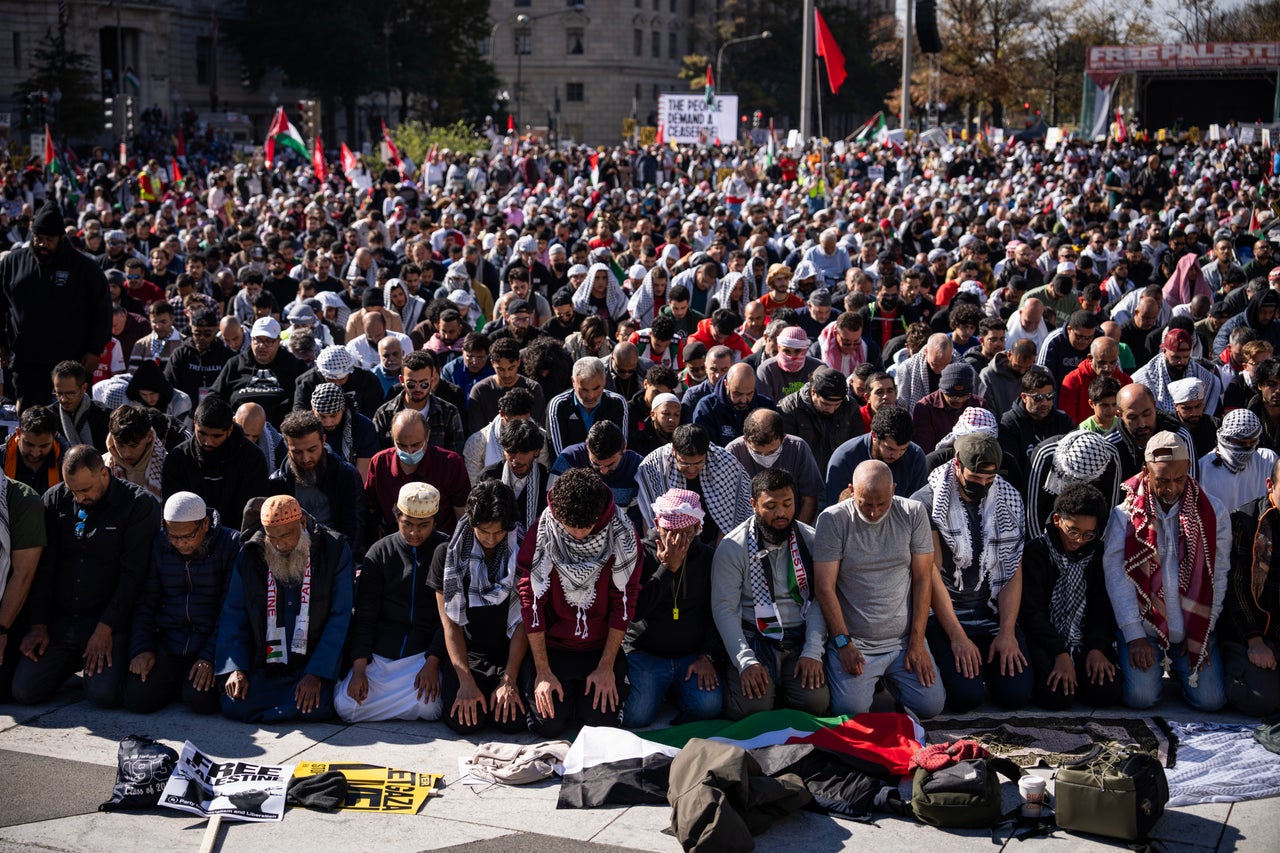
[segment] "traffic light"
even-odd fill
[[[126,136],[133,136],[135,132],[135,116],[134,97],[131,95],[127,95],[125,101],[125,132]]]
[[[321,125],[320,120],[320,102],[316,100],[301,100],[296,103],[304,134],[307,138],[312,139],[319,133]]]
[[[243,62],[240,67],[240,82],[242,87],[246,89],[253,89],[253,81],[251,71],[248,65]]]
[[[753,129],[760,129],[763,117],[762,111],[757,110],[752,113],[752,125]]]
[[[23,128],[29,128],[33,126],[34,117],[29,99],[23,99],[21,106],[21,121],[20,126]]]
[[[114,129],[115,109],[115,99],[112,97],[107,97],[103,99],[104,129],[109,131]]]
[[[49,102],[47,93],[42,91],[37,94],[38,102],[38,125],[43,127],[49,120]]]

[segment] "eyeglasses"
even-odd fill
[[[1053,400],[1055,396],[1053,392],[1048,392],[1037,394],[1030,394],[1023,392],[1022,396],[1026,398],[1029,401],[1037,403],[1049,402]]]
[[[706,458],[697,461],[683,460],[678,457],[675,460],[675,466],[678,470],[685,471],[700,471],[706,466],[707,462]]]
[[[1066,538],[1074,542],[1085,543],[1092,541],[1096,538],[1097,534],[1096,530],[1090,531],[1082,531],[1073,527],[1065,527],[1059,523],[1058,528],[1061,534]]]
[[[77,511],[77,522],[74,528],[74,535],[77,540],[81,540],[85,537],[86,515],[86,510],[82,508]]]
[[[198,538],[201,533],[201,526],[197,526],[197,528],[188,534],[176,534],[167,528],[166,529],[167,538],[173,543],[182,543],[191,542]]]

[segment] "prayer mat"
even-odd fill
[[[1254,740],[1253,733],[1255,726],[1223,723],[1195,722],[1186,723],[1172,722],[1171,726],[1178,743],[1177,765],[1166,772],[1170,791],[1169,807],[1205,803],[1217,803],[1256,799],[1280,795],[1280,755],[1271,752]]]
[[[968,739],[980,743],[995,755],[1009,759],[1020,766],[1057,766],[1084,757],[1097,745],[1112,743],[1135,745],[1159,759],[1164,767],[1174,764],[1177,741],[1165,720],[1157,717],[1012,716],[1003,718],[985,717],[938,718],[921,722],[931,743]]]

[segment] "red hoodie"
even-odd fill
[[[716,340],[713,333],[711,317],[699,321],[696,332],[689,336],[688,340],[701,342],[710,350],[713,346],[720,345],[726,346],[738,353],[739,359],[749,357],[752,353],[752,349],[738,333],[734,332],[721,341]]]

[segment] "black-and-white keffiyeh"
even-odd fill
[[[7,496],[7,477],[0,473],[0,599],[2,599],[9,577],[11,566],[11,556],[10,515]]]
[[[1065,641],[1071,655],[1074,659],[1083,648],[1082,624],[1085,612],[1087,587],[1085,572],[1098,546],[1096,542],[1090,543],[1073,554],[1069,554],[1054,542],[1052,533],[1041,534],[1046,540],[1046,547],[1059,574],[1051,593],[1050,604],[1050,619],[1054,628]]]
[[[740,273],[730,273],[719,281],[714,290],[712,297],[719,308],[727,308],[735,312],[741,320],[745,320],[746,307],[751,301],[744,276]],[[741,284],[740,296],[737,300],[731,299],[733,289]]]
[[[530,473],[525,477],[523,489],[525,505],[525,512],[524,517],[526,524],[531,523],[537,516],[539,509],[537,502],[538,495],[541,489],[541,467],[535,458]],[[504,461],[501,478],[504,483],[510,487],[515,494],[519,495],[519,479],[511,471],[509,462]]]
[[[482,547],[477,547],[469,517],[464,515],[459,521],[447,548],[443,571],[443,590],[446,614],[458,626],[468,625],[468,608],[499,605],[511,599],[516,579],[517,556],[524,529],[518,525],[508,532],[506,538],[486,560]],[[519,607],[515,606],[508,610],[507,635],[511,636],[520,617]]]
[[[709,447],[706,464],[699,476],[700,492],[707,512],[722,532],[728,532],[750,517],[750,479],[742,465],[725,449],[713,444]],[[676,466],[675,454],[671,445],[666,445],[651,453],[641,464],[636,475],[641,494],[639,506],[647,524],[652,526],[653,522],[650,506],[657,498],[671,489],[688,489],[688,481]]]
[[[1257,440],[1261,437],[1263,429],[1262,423],[1255,413],[1247,409],[1235,409],[1225,416],[1217,434],[1218,440],[1214,450],[1215,458],[1212,464],[1224,466],[1234,475],[1242,471],[1255,451]],[[1250,446],[1243,447],[1232,442],[1247,442]]]
[[[1043,488],[1049,493],[1057,496],[1068,486],[1080,483],[1094,483],[1104,474],[1109,463],[1115,460],[1115,452],[1112,445],[1099,433],[1086,430],[1076,430],[1059,439],[1055,449],[1052,462]]]
[[[1170,382],[1175,381],[1169,372],[1168,367],[1162,352],[1159,352],[1142,367],[1133,374],[1132,379],[1134,383],[1145,385],[1152,392],[1159,410],[1173,414],[1176,410],[1173,396],[1169,389]],[[1217,396],[1217,378],[1193,360],[1188,365],[1182,378],[1197,378],[1205,384],[1205,392],[1206,412],[1211,405],[1216,406]]]
[[[998,475],[978,510],[983,526],[983,545],[980,565],[980,579],[988,580],[991,606],[995,607],[1000,590],[1013,576],[1021,562],[1025,525],[1023,500],[1015,488]],[[957,589],[963,590],[963,572],[973,564],[974,556],[967,511],[959,494],[954,462],[935,468],[927,479],[934,495],[930,515],[942,539],[951,551],[955,569],[954,584]]]
[[[535,547],[531,562],[530,581],[536,602],[546,594],[554,576],[558,578],[566,600],[577,612],[575,636],[586,637],[586,613],[595,602],[599,574],[612,559],[611,580],[615,587],[624,593],[622,618],[629,619],[626,586],[634,569],[638,546],[634,525],[615,507],[611,519],[599,530],[582,540],[574,539],[549,511],[541,514],[536,533]],[[534,626],[537,626],[538,610],[534,607]]]
[[[504,459],[500,441],[501,430],[503,425],[501,415],[496,415],[491,423],[487,426],[488,431],[485,442],[483,467],[488,467]]]
[[[628,307],[631,317],[637,324],[637,328],[647,328],[652,322],[656,315],[653,291],[653,273],[660,268],[656,265],[647,272],[640,286],[629,300]],[[664,267],[661,272],[667,277],[669,287],[670,276]]]
[[[572,299],[575,310],[587,316],[594,316],[597,312],[596,307],[592,305],[591,300],[593,283],[598,273],[602,271],[606,274],[608,283],[605,296],[610,317],[616,321],[627,315],[628,307],[628,299],[609,267],[603,263],[593,263],[589,268],[586,276],[573,295]]]

